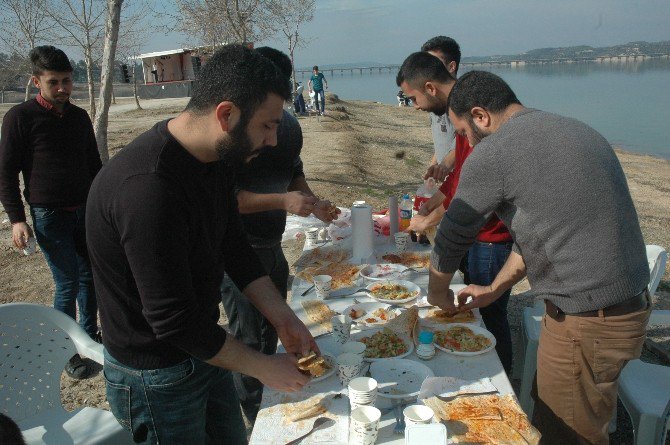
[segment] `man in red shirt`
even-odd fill
[[[397,77],[397,84],[412,101],[416,109],[442,114],[446,112],[448,98],[455,81],[439,59],[424,52],[411,54],[406,60]],[[512,236],[496,215],[492,214],[477,236],[477,240],[469,250],[467,256],[467,269],[470,283],[485,286],[490,285],[509,256],[512,246]],[[440,191],[424,204],[419,214],[413,218],[408,229],[421,232],[438,225],[456,192],[462,166],[473,150],[466,137],[456,133],[455,161],[454,169],[440,188]],[[511,370],[512,360],[512,345],[511,334],[507,317],[507,303],[512,290],[508,290],[504,295],[489,306],[479,309],[488,330],[492,332],[496,339],[496,349],[505,370],[509,374]]]

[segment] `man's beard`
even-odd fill
[[[428,100],[429,102],[429,106],[423,110],[436,114],[435,115],[441,116],[445,114],[447,110],[446,106],[438,99],[434,97],[427,95]]]
[[[240,168],[251,158],[254,152],[251,141],[247,133],[247,125],[248,123],[246,119],[241,119],[233,129],[228,133],[228,137],[221,140],[218,145],[217,150],[219,158],[235,168]]]
[[[480,142],[486,137],[490,135],[490,133],[486,133],[478,127],[475,124],[471,117],[470,117],[469,121],[469,125],[471,130],[473,134],[474,143],[471,145],[473,146],[477,145]]]

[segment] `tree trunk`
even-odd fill
[[[111,101],[112,104],[116,104],[116,100],[114,91],[113,86],[113,82],[112,84],[111,99],[112,103]]]
[[[29,100],[30,98],[30,88],[32,81],[32,76],[29,76],[28,81],[26,85],[25,90],[24,102]]]
[[[102,64],[101,83],[101,88],[99,102],[99,110],[97,110],[94,122],[94,129],[99,152],[104,165],[109,159],[107,140],[108,114],[112,92],[113,70],[116,49],[118,38],[120,22],[121,6],[124,0],[107,0],[107,16],[105,28],[105,35]]]
[[[89,96],[89,113],[91,120],[95,120],[96,115],[95,100],[94,84],[93,73],[93,63],[91,51],[92,51],[90,47],[85,51],[85,59],[87,75],[88,90]]]
[[[137,90],[137,76],[136,78],[137,65],[135,60],[133,60],[133,91],[136,104],[136,109],[141,110],[142,108],[139,101]]]

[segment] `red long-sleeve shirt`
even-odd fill
[[[465,137],[457,133],[456,137],[455,160],[454,168],[440,188],[440,191],[446,196],[442,204],[446,211],[456,192],[462,167],[465,161],[473,150]],[[487,222],[481,229],[477,237],[477,241],[492,243],[503,243],[512,241],[512,237],[506,227],[494,213]]]

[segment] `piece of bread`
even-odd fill
[[[330,369],[330,367],[323,357],[317,356],[315,352],[311,351],[309,355],[303,357],[298,360],[298,369],[305,374],[314,377],[321,377],[324,373]]]

